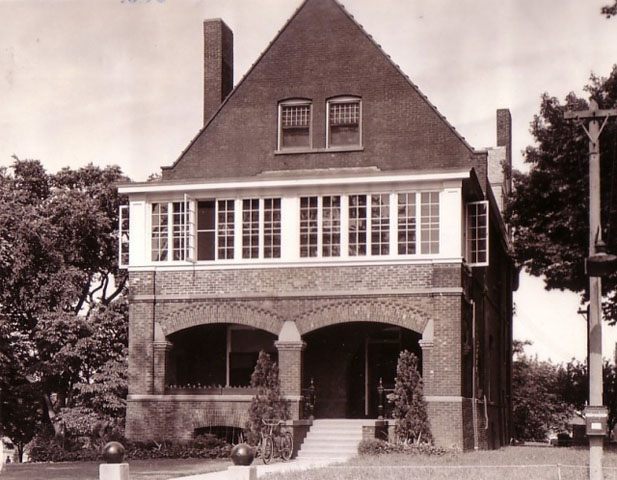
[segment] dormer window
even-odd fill
[[[335,147],[360,146],[362,141],[361,136],[361,102],[359,98],[355,97],[338,97],[328,101],[327,114],[327,144],[328,148]]]
[[[312,117],[311,106],[311,102],[306,100],[291,100],[279,103],[279,125],[278,150],[311,148],[311,121]]]

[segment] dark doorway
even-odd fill
[[[309,385],[312,378],[316,389],[317,400],[315,407],[315,417],[320,418],[376,418],[378,402],[377,389],[381,377],[385,388],[393,388],[399,352],[406,349],[414,353],[421,359],[421,353],[418,342],[421,338],[420,334],[400,327],[374,322],[352,322],[323,328],[305,335],[307,346],[304,356],[304,386]]]

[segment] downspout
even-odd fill
[[[479,450],[478,441],[477,415],[476,408],[476,385],[477,365],[476,360],[477,356],[476,335],[476,313],[475,302],[471,299],[472,313],[472,355],[473,359],[472,378],[472,418],[473,428],[474,450]]]
[[[151,391],[153,394],[155,390],[156,374],[156,370],[155,366],[156,362],[154,344],[156,340],[156,265],[153,270],[152,289],[152,340],[151,344],[152,354],[152,362],[151,369],[152,367],[151,382]]]

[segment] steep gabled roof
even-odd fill
[[[207,138],[209,130],[215,130],[214,126],[226,111],[232,109],[235,101],[245,106],[247,102],[246,98],[239,99],[241,92],[252,88],[251,80],[258,76],[257,72],[264,64],[268,63],[269,68],[278,68],[286,63],[296,61],[300,62],[307,61],[298,55],[285,58],[284,49],[279,48],[281,43],[294,43],[293,33],[301,32],[305,34],[311,23],[318,24],[335,16],[338,27],[343,25],[343,19],[353,26],[357,36],[352,43],[370,43],[379,56],[389,64],[391,68],[404,82],[408,89],[414,93],[428,109],[430,113],[442,126],[436,126],[434,120],[425,123],[429,124],[427,131],[442,128],[440,132],[433,135],[442,142],[432,140],[436,148],[443,147],[443,142],[448,143],[445,139],[443,130],[447,130],[451,136],[450,143],[455,140],[459,147],[454,147],[450,145],[446,148],[448,155],[452,155],[454,150],[458,151],[453,155],[463,158],[472,167],[476,160],[471,160],[472,157],[477,157],[476,152],[436,108],[411,80],[401,70],[374,40],[342,5],[337,0],[305,0],[298,8],[243,77],[201,130],[171,167],[164,167],[164,178],[182,178],[190,172],[191,176],[203,174],[207,176],[220,176],[215,165],[206,158],[210,155],[218,155],[229,149],[220,143],[221,136],[231,135],[227,130],[219,128],[212,136],[219,137],[219,142]],[[269,146],[266,148],[271,155],[266,155],[266,149],[262,149],[261,162],[267,157],[265,164],[253,169],[255,173],[265,170],[273,170],[289,168],[289,162],[274,161],[274,135],[268,135]],[[340,39],[335,36],[343,28],[322,32],[322,37],[328,37],[333,47],[337,45],[337,42],[349,41],[349,39]],[[258,142],[249,142],[245,149],[235,150],[235,156],[249,153],[243,150],[251,150],[252,154],[259,153]],[[319,51],[315,54],[313,42],[305,41],[310,37],[304,36],[304,54],[307,58],[312,55],[319,55]],[[346,167],[361,166],[367,166],[366,160],[357,158],[340,166]],[[192,166],[185,172],[175,171],[187,157],[193,157],[186,162]],[[276,105],[278,101],[284,98],[284,93],[281,92],[282,97],[272,98],[267,103],[262,103],[262,107],[267,108],[268,104]],[[259,96],[263,93],[264,85],[260,85],[254,98],[256,103],[265,100]],[[272,111],[269,118],[261,118],[261,122],[269,122],[270,127],[276,127],[276,118],[272,119]],[[356,86],[339,85],[339,88],[350,88],[356,93],[360,87]],[[233,168],[224,170],[224,176],[233,175]],[[208,173],[197,173],[200,165],[204,166]],[[315,167],[320,169],[325,166],[322,162],[317,161]],[[306,77],[313,75],[319,77],[320,72],[311,71]],[[347,59],[339,58],[334,61],[347,63]],[[209,149],[204,143],[214,143],[213,148]],[[312,81],[311,77],[304,79],[308,85]],[[400,165],[400,168],[409,168],[410,164]],[[393,164],[385,165],[386,169],[393,168]],[[339,90],[339,94],[352,92]],[[280,82],[284,84],[285,80],[281,75]],[[271,88],[277,89],[279,85],[271,85]],[[414,150],[414,144],[409,144],[410,149]],[[324,82],[323,74],[318,81]],[[318,41],[324,42],[324,38],[317,38]],[[268,61],[277,56],[277,61]],[[235,137],[232,141],[243,141]],[[247,167],[247,162],[241,162],[243,166]],[[397,145],[399,150],[404,149],[401,145]],[[198,161],[197,157],[203,158],[203,162]],[[301,162],[305,169],[307,163]],[[378,88],[380,82],[374,82]],[[340,12],[338,17],[334,11]],[[367,56],[375,55],[367,52]],[[453,166],[447,163],[443,166]],[[236,128],[243,128],[241,124]],[[410,166],[415,166],[413,161]],[[316,13],[322,13],[321,17]],[[363,50],[369,50],[365,46]],[[357,70],[356,74],[361,75]],[[432,141],[427,138],[427,142]],[[216,168],[206,168],[210,166]],[[261,135],[265,134],[262,130]],[[249,100],[251,95],[249,91]]]

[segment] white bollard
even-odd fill
[[[226,476],[228,480],[257,480],[256,466],[250,466],[234,465],[229,467],[228,468]]]
[[[108,463],[106,464],[100,464],[99,471],[99,480],[129,480],[129,463]]]

